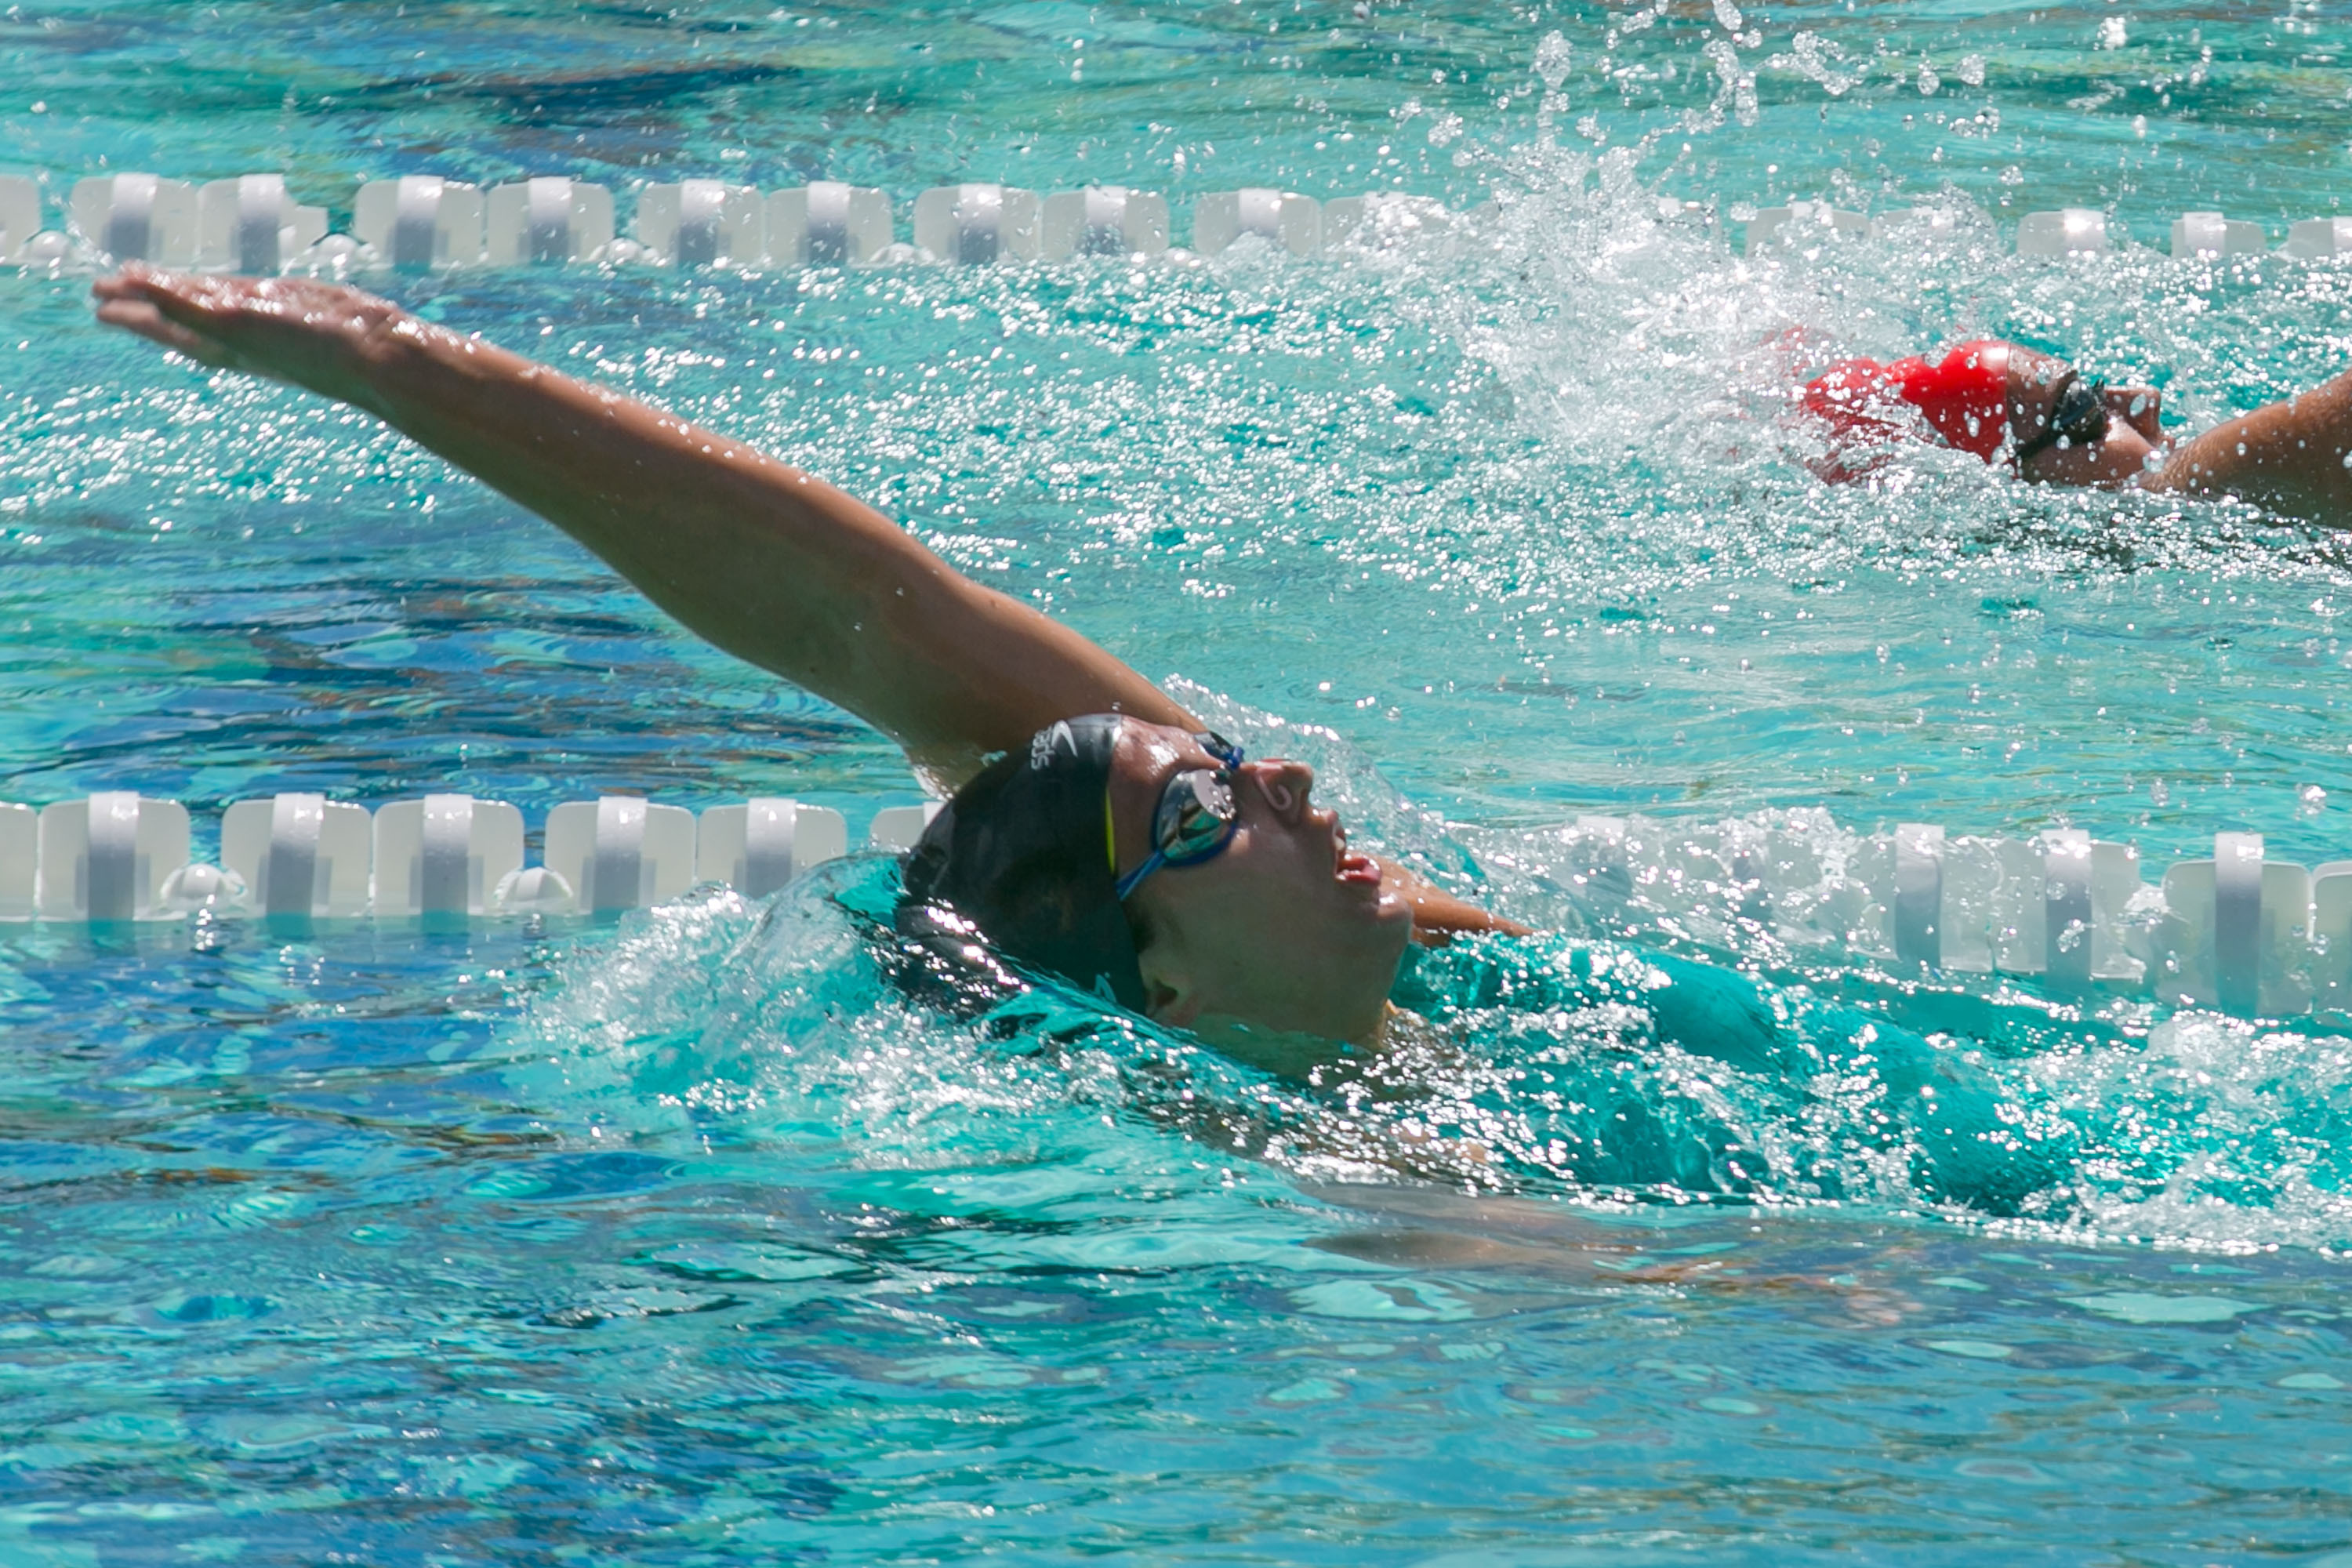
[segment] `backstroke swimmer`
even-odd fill
[[[1816,468],[1832,480],[1859,478],[1920,424],[1945,444],[2009,465],[2028,481],[2080,486],[2126,487],[2210,496],[2233,495],[2280,513],[2335,526],[2352,526],[2352,372],[2302,395],[2237,416],[2195,437],[2175,441],[2159,427],[2159,393],[2150,386],[2107,385],[2055,357],[2000,340],[1978,340],[1950,349],[1936,361],[1917,356],[1887,365],[1866,358],[1843,361],[1810,381],[1798,395],[1800,406],[1827,432],[1829,451]]]
[[[1535,935],[1351,847],[1335,813],[1314,803],[1312,770],[1294,761],[1248,758],[1106,649],[1029,606],[966,579],[877,510],[777,458],[343,287],[300,279],[177,275],[132,267],[95,285],[99,317],[202,363],[278,379],[361,408],[565,531],[699,637],[847,709],[898,742],[922,776],[954,792],[904,866],[897,923],[910,950],[967,970],[1005,975],[1000,959],[1202,1037],[1241,1060],[1297,1079],[1372,1060],[1418,1026],[1505,1003],[1564,1016],[1639,1019],[1637,1034],[1801,1087],[1826,1068],[1871,1071],[1924,1163],[1926,1185],[1954,1201],[2011,1210],[2054,1181],[2051,1148],[2022,1137],[2020,1118],[1983,1071],[1881,1019],[1781,994],[1769,1005],[1750,981],[1720,968]],[[1719,1149],[1697,1170],[1687,1149],[1663,1153],[1650,1179],[1723,1184],[1753,1177]],[[1594,1169],[1632,1171],[1605,1142],[1623,1128],[1591,1128]],[[1467,941],[1418,965],[1407,954],[1459,935]]]

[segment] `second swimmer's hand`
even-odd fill
[[[257,279],[164,272],[134,263],[94,284],[98,320],[136,333],[202,363],[268,376],[363,407],[373,405],[372,371],[404,331],[430,331],[389,302],[348,287],[293,278]]]
[[[1414,938],[1424,945],[1442,946],[1454,934],[1491,931],[1520,936],[1531,934],[1531,929],[1436,889],[1392,862],[1382,862],[1382,883],[1403,896],[1414,910]]]

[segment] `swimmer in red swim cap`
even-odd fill
[[[1829,430],[1829,449],[1815,469],[1833,481],[1860,478],[1883,460],[1889,445],[1924,436],[1996,463],[2003,458],[2030,481],[2084,486],[2135,485],[2153,489],[2236,495],[2285,512],[2336,525],[2352,524],[2352,373],[2299,397],[2266,406],[2184,441],[2168,437],[2159,425],[2160,394],[2143,385],[2109,385],[2052,356],[1996,339],[1962,343],[1934,360],[1916,356],[1885,364],[1865,358],[1843,361],[1807,384],[1799,395],[1800,406]]]

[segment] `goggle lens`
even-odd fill
[[[1164,786],[1153,817],[1153,851],[1142,865],[1116,882],[1116,897],[1123,902],[1150,873],[1163,867],[1198,864],[1217,856],[1231,841],[1239,828],[1239,812],[1233,784],[1244,759],[1242,749],[1210,731],[1194,735],[1195,742],[1223,764],[1218,769],[1189,769],[1172,775]]]
[[[1222,847],[1238,817],[1229,775],[1206,770],[1191,770],[1171,777],[1157,807],[1154,827],[1155,846],[1165,865],[1183,865],[1204,858]]]
[[[2053,398],[2050,408],[2037,433],[2016,430],[2015,462],[2021,468],[2030,459],[2064,441],[2068,447],[2080,448],[2096,445],[2105,439],[2110,425],[2104,382],[2083,380],[2071,369],[2066,372]]]
[[[2108,423],[2104,383],[2075,380],[2067,386],[2053,409],[2052,423],[2056,431],[2075,447],[2090,446],[2105,438]]]

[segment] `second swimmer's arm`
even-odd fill
[[[2346,464],[2352,452],[2352,372],[2301,395],[2242,416],[2180,444],[2168,457],[2161,470],[2143,482],[2150,489],[2236,495],[2277,510],[2333,526],[2352,526],[2352,470]]]
[[[1386,872],[1414,910],[1414,934],[1426,944],[1442,945],[1454,934],[1493,931],[1522,935],[1528,934],[1530,928],[1433,888],[1405,870],[1392,869]]]
[[[475,339],[422,321],[360,291],[299,280],[195,278],[134,269],[98,285],[100,317],[211,363],[271,375],[360,407],[569,532],[699,637],[847,708],[891,736],[942,783],[961,782],[986,753],[1013,748],[1055,719],[1109,710],[1187,727],[1199,722],[1138,673],[1076,632],[964,577],[887,518],[837,489],[751,447]]]

